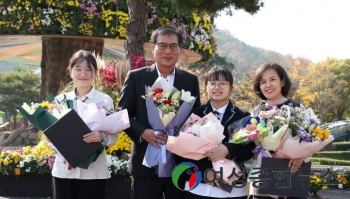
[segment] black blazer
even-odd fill
[[[148,142],[144,141],[140,142],[140,138],[145,129],[152,129],[148,121],[146,105],[146,101],[140,96],[145,95],[145,86],[152,86],[158,76],[157,70],[155,64],[151,66],[134,70],[129,72],[124,83],[121,93],[121,98],[118,107],[119,110],[123,109],[127,109],[128,111],[130,122],[130,128],[126,129],[125,131],[132,140],[133,142],[131,153],[131,174],[137,176],[156,176],[155,168],[149,168],[142,165],[142,163],[147,147]],[[200,107],[200,95],[198,79],[195,75],[189,73],[183,70],[175,68],[175,72],[174,87],[180,90],[190,91],[192,95],[197,97],[193,108]]]
[[[239,108],[233,105],[233,104],[230,100],[223,116],[221,123],[224,127],[224,133],[225,137],[222,142],[228,149],[229,155],[225,158],[235,160],[236,163],[240,165],[241,169],[244,165],[244,162],[251,159],[253,155],[252,151],[255,146],[256,145],[252,142],[246,145],[239,144],[227,143],[230,137],[230,133],[228,131],[228,126],[234,122],[240,119],[250,115],[250,113]],[[204,173],[207,169],[212,168],[212,163],[207,157],[197,161],[183,158],[177,158],[177,164],[184,162],[191,162],[197,165],[199,170],[202,172],[202,176]],[[213,110],[209,100],[206,104],[199,107],[193,110],[193,113],[201,117],[203,117],[213,111]],[[188,175],[184,178],[182,174],[179,184],[180,186],[184,185],[186,180],[188,181],[190,176]]]

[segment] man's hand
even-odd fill
[[[218,146],[214,148],[209,150],[210,151],[207,151],[205,155],[212,161],[214,162],[224,158],[229,154],[229,152],[226,146],[222,144],[219,144]]]
[[[154,146],[158,148],[159,147],[158,144],[165,144],[165,142],[167,138],[165,134],[164,133],[158,134],[160,135],[155,135],[154,130],[152,129],[146,129],[141,135],[141,137],[149,143],[153,144]]]

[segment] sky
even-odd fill
[[[278,52],[282,54],[290,54],[295,57],[300,57],[307,58],[315,62],[319,62],[323,61],[328,57],[343,59],[350,58],[350,0],[263,0],[264,6],[256,14],[252,15],[241,10],[234,10],[233,16],[229,16],[223,13],[213,21],[218,29],[226,29],[230,31],[233,36],[249,45]]]

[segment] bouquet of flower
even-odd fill
[[[87,104],[81,101],[82,100],[77,100],[77,113],[87,125],[91,131],[102,131],[108,133],[118,133],[123,130],[130,126],[128,116],[127,110],[123,110],[115,113],[110,114],[109,110],[106,110],[108,105],[108,101],[102,101],[98,103],[93,103]],[[67,100],[66,95],[63,95],[59,97],[64,99],[56,99],[52,97],[47,97],[53,102],[45,101],[40,104],[35,103],[31,103],[31,106],[28,106],[25,102],[22,107],[19,107],[19,110],[30,122],[41,130],[45,131],[47,129],[59,119],[69,112],[73,107],[73,100]],[[65,158],[54,145],[52,142],[50,145],[56,152],[56,160],[61,160],[59,161],[65,162]],[[95,153],[93,158],[89,158],[89,161],[82,163],[79,167],[87,169],[92,160],[96,160],[100,153]],[[102,150],[102,144],[101,147]]]
[[[155,135],[164,134],[169,136],[173,136],[175,131],[178,126],[183,124],[191,111],[196,98],[192,96],[190,92],[182,90],[181,92],[177,89],[173,87],[169,88],[164,78],[160,77],[155,82],[152,87],[145,87],[146,91],[146,95],[141,97],[146,99],[147,112],[149,123],[155,131]],[[157,173],[159,177],[171,177],[174,166],[174,156],[168,151],[166,151],[165,145],[160,145],[159,149],[150,144],[148,144],[144,159],[143,160],[143,165],[149,167],[157,167]]]
[[[225,137],[223,134],[224,128],[221,124],[219,120],[215,117],[213,113],[210,113],[202,118],[194,114],[189,117],[181,129],[179,136],[169,136],[166,147],[169,151],[182,157],[190,159],[197,160],[204,158],[207,151],[215,147],[222,142]],[[224,181],[230,184],[238,178],[234,175],[229,179],[228,178],[231,174],[234,167],[237,174],[241,170],[237,164],[233,160],[229,160],[225,158],[216,162],[212,162],[214,170],[218,171],[223,167],[223,177]]]
[[[293,108],[292,106],[284,105],[279,110],[276,106],[269,110],[260,112],[259,116],[260,120],[264,120],[266,123],[268,131],[267,135],[257,139],[256,143],[266,150],[275,152],[276,157],[292,159],[299,158],[305,158],[320,150],[329,143],[333,141],[334,137],[326,130],[322,130],[318,127],[319,121],[311,109],[303,110],[299,107]]]
[[[229,142],[237,144],[245,144],[249,142],[254,141],[259,137],[261,137],[265,135],[268,131],[268,129],[264,120],[260,120],[260,118],[258,117],[254,117],[248,116],[244,118],[235,122],[228,127],[233,134],[233,135]]]

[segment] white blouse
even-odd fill
[[[68,170],[68,163],[65,163],[61,160],[56,159],[52,171],[52,176],[60,178],[79,179],[106,179],[111,177],[108,169],[106,153],[104,149],[103,152],[99,156],[96,161],[91,163],[87,169],[78,168],[78,167],[74,169]],[[103,93],[92,88],[90,92],[81,98],[86,104],[93,103],[98,103],[102,101],[108,101],[108,108],[113,109],[114,106],[111,97]],[[74,90],[73,91],[61,94],[56,97],[57,101],[62,101],[65,95],[67,100],[73,100],[73,108],[77,111],[77,97]],[[118,137],[118,134],[105,134],[109,137],[106,146],[112,146],[116,141]]]

